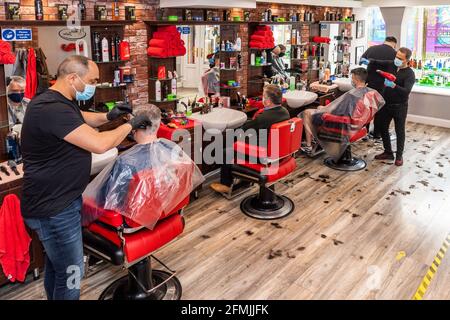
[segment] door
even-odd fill
[[[218,27],[212,26],[199,25],[197,26],[181,26],[182,34],[182,38],[186,44],[187,53],[181,60],[180,66],[181,70],[182,86],[184,88],[197,88],[201,87],[201,77],[209,68],[209,60],[207,57],[210,53],[214,53],[217,47]]]

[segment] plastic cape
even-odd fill
[[[311,125],[305,125],[306,130],[310,129],[313,136],[324,149],[329,156],[333,157],[335,161],[339,160],[349,145],[352,138],[367,124],[371,121],[378,110],[384,106],[385,102],[383,98],[377,91],[370,88],[365,87],[363,88],[355,88],[341,96],[326,106],[318,109],[312,113]]]
[[[88,186],[83,194],[83,225],[87,225],[95,220],[104,213],[105,209],[117,212],[136,223],[152,230],[163,213],[169,213],[180,203],[197,187],[204,181],[203,175],[192,160],[177,144],[165,139],[159,139],[152,143],[136,145],[120,155],[117,159],[102,170],[99,174]]]

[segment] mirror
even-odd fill
[[[77,53],[91,57],[91,46],[90,27],[82,27],[79,29],[71,29],[61,26],[48,26],[44,27],[38,27],[38,32],[39,36],[37,41],[29,42],[20,42],[12,43],[13,49],[16,53],[16,65],[5,65],[5,79],[7,84],[7,89],[8,119],[9,127],[20,134],[22,124],[27,104],[27,98],[22,99],[25,88],[25,66],[28,61],[28,49],[32,46],[35,51],[36,59],[36,66],[38,85],[37,91],[38,93],[46,89],[50,85],[49,80],[56,76],[58,66],[66,57]]]

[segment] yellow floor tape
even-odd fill
[[[428,270],[419,287],[413,297],[413,300],[422,300],[433,278],[437,271],[439,266],[444,258],[447,251],[450,246],[450,234],[448,234],[436,256],[435,256],[434,260]]]

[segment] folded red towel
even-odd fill
[[[317,37],[317,36],[312,38],[312,41],[318,43],[325,43],[329,44],[331,40],[329,37]]]
[[[262,36],[255,35],[251,35],[250,40],[251,41],[255,41],[264,42],[266,41],[266,37]]]
[[[178,33],[177,29],[175,25],[170,25],[168,26],[160,26],[158,27],[158,31],[165,32],[176,32]]]
[[[148,56],[155,57],[163,58],[168,57],[168,51],[165,49],[161,48],[149,47],[147,50],[147,52]]]
[[[261,25],[263,26],[258,26],[257,25],[256,30],[268,30],[272,31],[271,30],[270,26],[266,25]]]
[[[168,46],[168,41],[167,41],[163,39],[151,39],[149,42],[149,46],[152,47],[163,48],[167,48]]]

